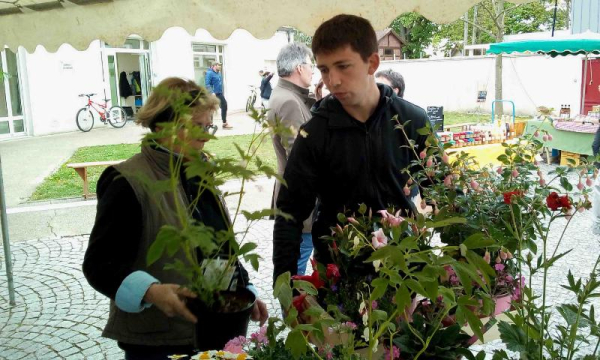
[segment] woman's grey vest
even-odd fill
[[[189,203],[180,181],[176,193],[153,193],[146,185],[170,179],[169,160],[170,154],[152,149],[143,145],[141,153],[136,155],[115,167],[129,183],[133,189],[142,209],[143,226],[141,239],[131,239],[131,241],[139,241],[138,253],[135,258],[134,270],[141,270],[147,272],[164,283],[185,284],[185,279],[173,271],[167,271],[163,270],[166,263],[172,262],[175,258],[163,257],[149,267],[145,264],[147,251],[163,225],[172,225],[181,228],[176,215],[175,198],[181,204],[187,207]],[[111,302],[108,322],[103,332],[103,336],[125,343],[131,344],[157,346],[164,345],[193,345],[193,324],[177,317],[169,318],[155,306],[145,309],[139,313],[126,313],[117,308],[113,300]],[[185,261],[181,254],[180,259]]]

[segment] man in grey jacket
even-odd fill
[[[272,139],[278,162],[278,173],[283,176],[287,160],[300,127],[311,118],[310,109],[315,102],[314,98],[309,97],[309,88],[313,74],[312,53],[308,47],[300,43],[291,43],[282,48],[277,58],[277,68],[279,79],[278,83],[271,93],[268,115],[268,119],[271,124],[278,122],[291,130],[290,136],[274,135]],[[311,221],[310,217],[304,224],[300,254],[298,261],[298,274],[304,274],[307,262],[312,251]],[[277,180],[273,197],[273,203],[275,205],[281,184]],[[315,92],[320,95],[320,86]]]

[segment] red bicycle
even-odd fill
[[[94,116],[91,109],[94,109],[99,116],[101,121],[106,124],[107,120],[110,125],[116,128],[121,128],[127,123],[127,116],[123,108],[119,106],[113,106],[107,110],[109,99],[104,99],[104,103],[99,103],[92,100],[91,97],[97,94],[80,94],[79,97],[87,97],[87,105],[78,110],[76,117],[76,123],[79,129],[84,132],[88,132],[93,128],[94,122]]]

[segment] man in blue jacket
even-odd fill
[[[233,127],[227,123],[227,102],[224,96],[222,75],[221,72],[221,64],[218,62],[213,62],[210,69],[207,72],[205,78],[205,86],[210,92],[215,94],[220,101],[221,115],[222,120],[224,129],[230,129]]]

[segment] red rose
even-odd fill
[[[551,210],[556,211],[560,206],[559,199],[559,195],[555,192],[551,192],[548,196],[546,200],[547,205]]]
[[[327,278],[336,281],[341,277],[338,266],[334,264],[329,264],[327,265],[326,276]]]
[[[505,204],[511,204],[511,200],[512,196],[519,197],[523,196],[523,194],[524,194],[522,190],[516,190],[508,192],[507,192],[503,194]]]
[[[560,196],[555,192],[553,192],[546,198],[547,206],[553,211],[555,211],[561,208],[571,209],[571,205],[570,200],[568,197],[568,195]]]
[[[295,307],[299,314],[303,312],[304,310],[304,301],[307,295],[308,294],[304,293],[300,295],[294,297],[292,301],[292,305]]]

